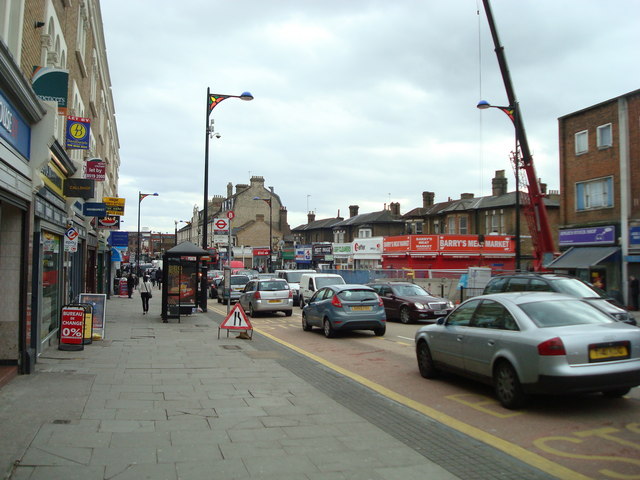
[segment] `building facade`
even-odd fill
[[[640,167],[640,89],[569,114],[559,118],[560,178],[562,192],[559,243],[563,255],[550,265],[554,270],[569,273],[598,285],[615,297],[629,305],[627,279],[630,274],[640,278]]]
[[[3,127],[0,154],[4,172],[2,190],[12,194],[2,194],[0,217],[1,222],[0,265],[8,284],[1,297],[2,306],[14,313],[0,322],[0,362],[14,364],[24,373],[29,372],[38,355],[57,340],[61,307],[84,292],[99,293],[108,291],[110,260],[107,231],[99,228],[98,218],[88,212],[85,204],[98,203],[105,197],[117,197],[119,149],[99,1],[59,2],[51,0],[7,0],[0,5],[0,13],[5,21],[0,22],[0,52],[2,73],[0,80]]]

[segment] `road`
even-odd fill
[[[600,479],[640,480],[640,387],[632,390],[624,399],[611,399],[598,395],[575,397],[538,397],[533,399],[525,409],[518,411],[505,410],[495,399],[490,387],[449,375],[436,380],[423,380],[418,371],[412,338],[418,326],[388,322],[385,337],[375,337],[372,332],[351,332],[328,340],[318,328],[309,333],[302,330],[300,310],[295,306],[292,318],[282,315],[248,318],[255,332],[264,335],[345,375],[400,403],[408,406],[444,424],[490,445],[558,478],[575,480]],[[226,306],[209,301],[209,309],[226,315]]]

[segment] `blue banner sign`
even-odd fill
[[[29,126],[18,113],[8,99],[0,91],[0,136],[4,139],[24,157],[28,161],[30,158],[30,148],[31,130]]]
[[[123,231],[111,231],[110,234],[109,244],[113,247],[128,247],[128,236],[129,232]]]
[[[614,226],[605,226],[603,227],[594,227],[580,228],[565,230],[560,230],[559,235],[559,246],[589,245],[606,245],[615,244],[616,239]]]
[[[629,231],[629,235],[630,245],[635,246],[640,246],[640,227],[630,227]]]
[[[102,217],[107,217],[106,208],[106,204],[101,202],[85,202],[83,205],[83,215],[87,216]]]

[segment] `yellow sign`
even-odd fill
[[[103,197],[102,201],[106,206],[106,211],[107,215],[112,216],[124,216],[125,198],[115,197]]]

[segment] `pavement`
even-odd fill
[[[46,480],[205,479],[413,480],[450,480],[475,477],[450,473],[465,466],[472,473],[477,467],[464,460],[466,439],[456,434],[451,442],[460,447],[460,457],[452,456],[454,448],[443,448],[442,459],[448,458],[451,465],[429,459],[419,446],[402,441],[353,409],[354,402],[383,401],[372,392],[354,391],[350,400],[341,403],[314,385],[313,377],[325,374],[310,359],[288,358],[291,365],[307,364],[307,376],[296,372],[280,360],[290,354],[274,352],[267,339],[244,340],[217,328],[222,318],[214,312],[200,313],[163,323],[160,317],[160,293],[151,300],[150,314],[144,316],[138,295],[131,299],[114,296],[107,300],[105,338],[85,346],[83,351],[61,351],[54,344],[40,355],[34,374],[18,376],[0,389],[0,478]],[[447,446],[434,429],[433,445]],[[412,412],[413,426],[422,421]],[[344,393],[348,388],[339,384],[335,389]],[[430,434],[422,427],[417,434]]]

